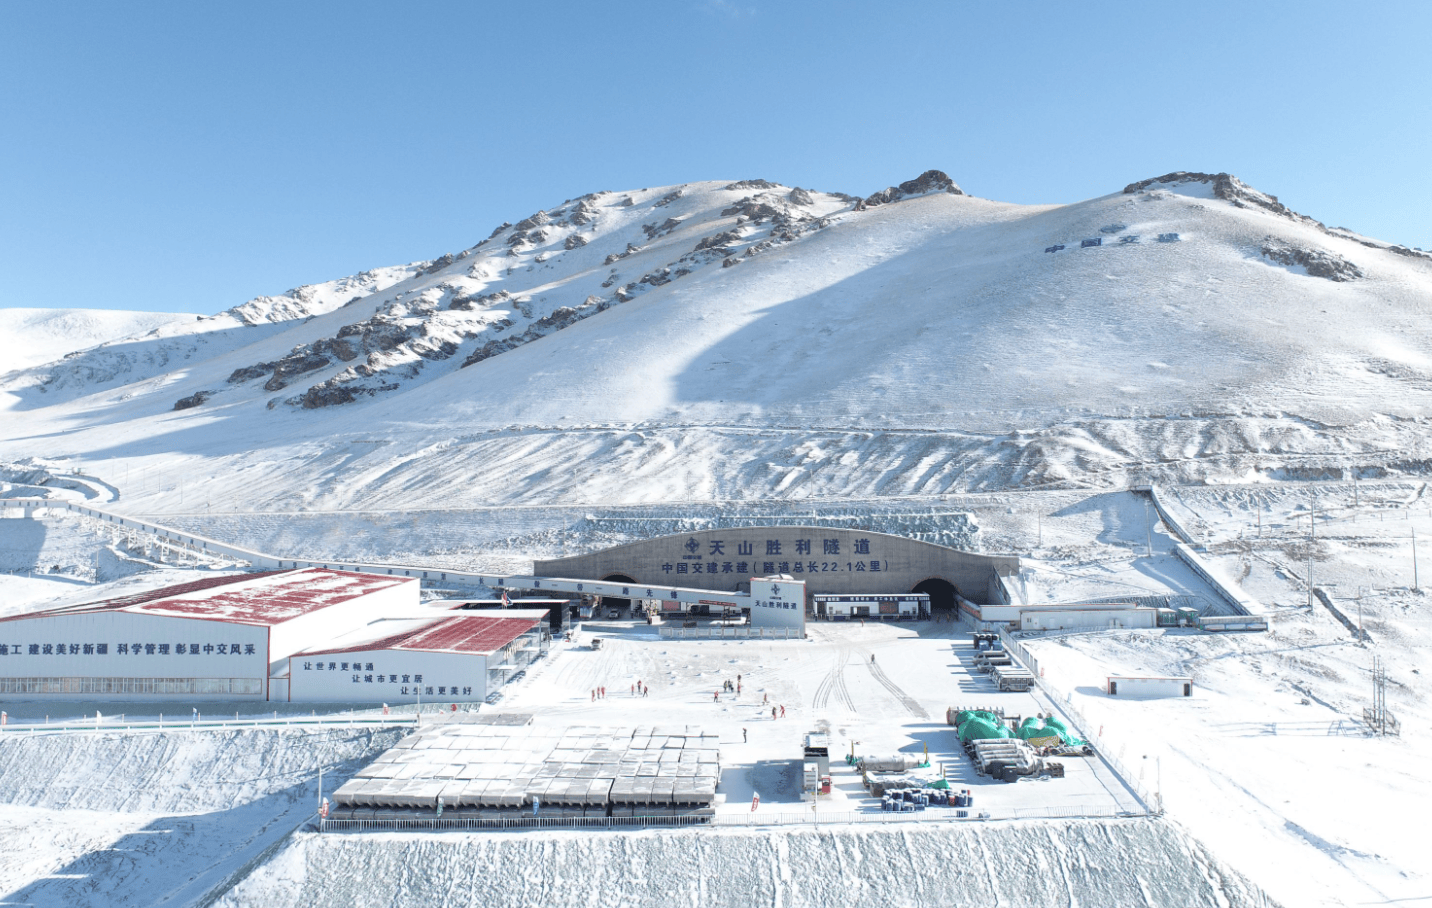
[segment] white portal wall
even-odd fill
[[[396,704],[414,702],[420,697],[425,702],[480,702],[487,697],[487,656],[480,654],[437,653],[406,650],[377,649],[317,655],[297,654],[288,659],[290,698],[296,702],[363,702]]]
[[[0,622],[0,696],[22,699],[37,698],[135,699],[156,696],[211,696],[229,699],[263,699],[269,661],[267,628],[213,621],[116,611],[46,616]],[[157,691],[106,692],[88,684],[82,691],[46,692],[19,690],[15,680],[49,678],[178,679],[250,679],[258,681],[257,693],[209,692],[164,693]],[[64,656],[55,651],[62,644],[65,648]],[[141,652],[132,652],[137,643]]]

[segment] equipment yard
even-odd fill
[[[1024,717],[1053,712],[1055,706],[1038,692],[1001,693],[989,676],[976,670],[970,631],[952,623],[812,622],[806,640],[676,640],[659,638],[656,628],[640,622],[603,622],[578,632],[576,642],[558,644],[499,705],[500,709],[537,713],[536,726],[648,726],[653,724],[698,727],[719,739],[722,769],[717,814],[750,816],[752,796],[760,795],[758,812],[881,813],[881,798],[869,794],[847,756],[910,754],[930,767],[912,774],[947,779],[952,789],[972,789],[975,813],[986,811],[993,816],[1143,813],[1139,799],[1098,756],[1065,758],[1066,777],[1008,784],[976,773],[945,713],[951,707],[985,707]],[[799,791],[803,735],[815,729],[829,733],[832,792],[818,797],[814,811]],[[635,692],[638,681],[649,691],[644,697]],[[598,650],[589,645],[595,637],[604,641]],[[591,695],[605,686],[606,698]]]

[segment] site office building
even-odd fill
[[[0,619],[0,695],[26,699],[134,699],[207,697],[217,700],[288,700],[288,656],[366,625],[394,611],[417,607],[419,586],[417,579],[309,568],[213,578],[109,600]]]

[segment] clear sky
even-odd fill
[[[550,0],[546,2],[76,2],[0,0],[0,306],[84,307],[213,313],[251,298],[380,266],[437,257],[484,239],[493,227],[590,191],[757,177],[823,190],[867,194],[932,168],[945,170],[970,194],[1020,203],[1070,202],[1118,191],[1129,182],[1179,169],[1231,172],[1304,214],[1389,241],[1432,249],[1432,2],[1047,3],[754,0]]]

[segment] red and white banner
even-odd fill
[[[760,803],[759,793],[754,793],[751,807],[751,811],[755,812]]]
[[[329,802],[327,798],[324,798],[319,809],[319,817],[326,819],[329,813]]]

